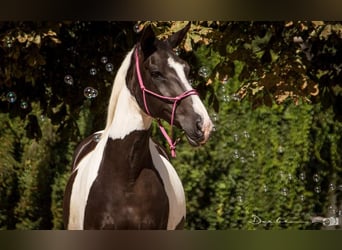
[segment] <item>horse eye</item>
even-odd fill
[[[161,72],[157,71],[152,71],[151,74],[152,77],[155,78],[163,78],[163,74],[162,76]]]

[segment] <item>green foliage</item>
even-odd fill
[[[311,216],[333,216],[341,214],[342,162],[341,85],[341,68],[338,60],[341,50],[341,24],[337,22],[210,22],[194,21],[185,40],[178,52],[191,66],[190,76],[194,85],[204,100],[217,129],[204,147],[193,149],[184,140],[177,145],[177,158],[172,161],[183,182],[187,200],[187,229],[194,229],[319,229],[321,224],[310,224]],[[106,110],[115,72],[128,50],[132,47],[138,36],[133,30],[151,23],[161,39],[183,27],[186,22],[140,22],[137,28],[133,22],[76,22],[0,22],[0,229],[62,229],[62,203],[64,190],[70,171],[73,152],[79,141],[95,131],[103,129]],[[90,99],[85,97],[83,91],[88,85],[98,90],[98,97]],[[164,139],[155,127],[152,134],[163,144]],[[107,70],[106,63],[112,63],[114,70]],[[72,77],[72,82],[63,79],[68,75]],[[90,74],[90,69],[96,69],[96,74]],[[176,130],[175,135],[181,136],[180,130]],[[105,55],[107,62],[101,61]]]
[[[0,126],[0,133],[1,137],[0,144],[0,160],[1,158],[0,165],[0,228],[3,229],[10,228],[14,226],[13,215],[14,203],[17,198],[17,183],[16,172],[15,170],[18,166],[17,162],[15,158],[15,147],[17,139],[13,133],[10,122],[4,122],[9,119],[8,115],[0,113],[0,118],[1,121]]]
[[[335,201],[328,201],[327,197],[337,195],[328,187],[342,182],[340,176],[341,150],[337,148],[340,143],[341,125],[334,126],[332,130],[326,130],[325,134],[316,134],[323,132],[321,128],[317,132],[317,127],[323,120],[315,118],[321,116],[333,124],[333,112],[323,113],[315,106],[304,103],[297,105],[292,104],[265,106],[252,110],[248,102],[241,102],[232,100],[220,103],[220,111],[216,123],[216,130],[205,148],[197,149],[193,154],[193,149],[184,143],[178,149],[178,157],[174,163],[185,186],[188,208],[188,229],[221,229],[238,228],[242,229],[279,228],[313,229],[309,219],[317,214],[324,214],[331,205],[336,207]],[[270,223],[253,224],[257,217],[265,221],[272,220],[274,224]],[[275,223],[278,218],[289,221],[289,223]],[[314,181],[315,175],[319,176],[318,183]],[[325,148],[326,143],[330,144],[329,149]],[[315,162],[324,156],[320,163]],[[300,178],[304,174],[306,179]],[[226,89],[231,86],[227,84]],[[234,91],[225,90],[231,93]]]

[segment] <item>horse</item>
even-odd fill
[[[205,144],[209,137],[213,126],[212,122],[204,105],[196,92],[189,83],[189,65],[176,54],[174,50],[181,42],[188,31],[191,23],[164,40],[157,39],[151,26],[145,27],[139,40],[127,54],[117,72],[114,81],[108,107],[106,125],[104,130],[96,132],[85,139],[79,144],[75,151],[72,163],[72,171],[66,186],[63,201],[63,221],[66,229],[160,229],[171,230],[184,228],[186,209],[184,189],[175,169],[170,162],[168,155],[151,137],[151,125],[154,119],[158,119],[162,131],[170,146],[171,154],[175,156],[175,142],[161,124],[160,119],[169,123],[171,127],[175,126],[184,131],[189,143],[195,147]]]

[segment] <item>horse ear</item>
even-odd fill
[[[172,47],[173,48],[177,47],[181,42],[183,40],[191,25],[191,22],[189,22],[184,28],[178,31],[171,36],[167,39],[168,42]]]
[[[146,26],[142,32],[142,35],[140,39],[140,46],[143,53],[145,59],[151,55],[156,49],[155,44],[155,40],[156,38],[153,30],[150,24],[147,27]]]

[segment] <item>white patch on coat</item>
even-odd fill
[[[77,153],[74,157],[73,162],[74,160],[74,164],[79,161],[78,160],[78,159],[82,152],[83,152],[84,148],[86,148],[89,144],[93,142],[93,140],[89,140],[88,142],[81,146],[83,147],[79,148]],[[99,131],[98,131],[93,134],[93,139],[96,136],[100,136],[97,138],[100,138],[103,132],[103,130]],[[76,171],[77,166],[73,165],[72,169],[73,169],[72,173]]]
[[[107,130],[111,124],[115,115],[115,113],[117,106],[118,99],[122,88],[126,85],[126,77],[128,69],[131,63],[133,51],[134,51],[134,47],[126,56],[116,74],[114,81],[110,98],[108,108],[107,115],[107,119],[106,126],[105,130]]]
[[[113,139],[123,139],[127,135],[136,130],[144,130],[148,129],[151,125],[152,119],[145,114],[138,105],[135,99],[131,94],[128,88],[127,89],[126,78],[127,72],[132,60],[133,48],[127,55],[124,60],[115,77],[112,91],[109,104],[107,118],[107,122],[105,130],[109,130],[109,137]]]
[[[74,171],[77,171],[77,174],[74,180],[71,191],[69,213],[69,219],[67,228],[73,230],[79,230],[83,229],[84,223],[84,216],[90,189],[98,174],[99,167],[101,162],[104,149],[107,142],[108,135],[105,131],[101,139],[98,143],[94,150],[87,154],[79,163]]]
[[[184,190],[181,182],[179,178],[177,173],[171,164],[166,158],[159,154],[159,153],[154,142],[150,138],[149,146],[152,158],[153,163],[161,178],[162,179],[169,202],[169,214],[167,228],[169,230],[173,230],[186,215],[186,207]]]
[[[202,130],[205,134],[205,140],[207,140],[211,131],[213,127],[213,126],[212,122],[204,105],[200,99],[198,95],[191,95],[190,97],[192,101],[193,109],[202,119],[203,123],[203,128]],[[185,90],[188,91],[193,89],[190,84],[185,74],[184,67],[184,65],[176,61],[171,57],[168,58],[168,63],[170,67],[174,69]]]
[[[134,131],[141,130],[146,130],[150,127],[152,122],[152,118],[145,115],[128,89],[125,84],[121,90],[120,94],[118,98],[117,107],[115,111],[115,115],[111,124],[109,128],[109,137],[113,139],[122,139],[129,134]]]

